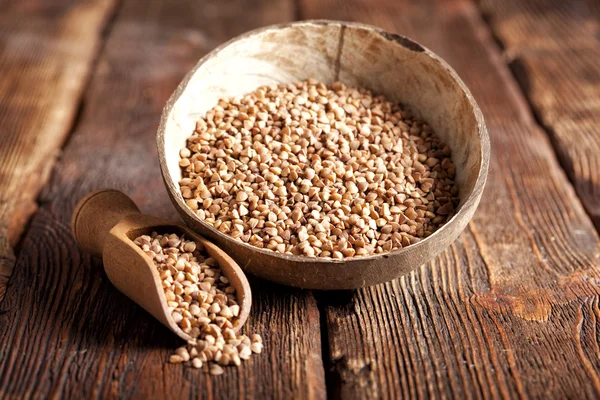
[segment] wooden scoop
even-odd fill
[[[72,219],[72,232],[78,244],[83,250],[103,259],[104,268],[111,282],[123,293],[147,311],[183,339],[187,340],[192,339],[174,321],[169,310],[159,274],[153,261],[132,241],[141,235],[149,235],[154,232],[183,235],[203,245],[206,252],[213,258],[217,260],[222,272],[236,290],[237,300],[240,306],[240,313],[234,323],[234,331],[239,330],[248,317],[251,306],[251,290],[246,277],[235,261],[219,248],[185,226],[153,216],[141,214],[137,206],[128,196],[117,190],[106,189],[93,192],[81,199],[75,208]]]

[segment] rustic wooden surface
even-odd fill
[[[318,307],[312,293],[254,282],[252,316],[246,327],[249,332],[260,332],[265,340],[265,353],[243,364],[244,368],[228,370],[224,376],[212,378],[199,371],[166,365],[164,361],[180,342],[178,338],[112,287],[101,268],[101,262],[81,253],[69,232],[69,218],[76,201],[92,189],[114,187],[130,194],[143,212],[174,219],[176,214],[165,191],[159,171],[154,139],[162,106],[183,76],[207,50],[230,37],[258,26],[292,19],[291,3],[283,1],[230,2],[227,9],[218,6],[218,1],[197,8],[193,0],[184,2],[136,0],[124,2],[112,27],[84,101],[85,107],[49,183],[40,197],[40,206],[24,239],[18,261],[3,303],[0,318],[0,396],[21,396],[76,398],[194,398],[201,396],[232,398],[249,396],[291,398],[295,392],[322,399],[325,389],[321,351]]]
[[[72,116],[63,118],[60,132],[73,132],[60,161],[45,157],[44,169],[54,173],[36,201],[40,206],[28,226],[24,217],[12,219],[13,230],[26,229],[5,298],[0,304],[0,397],[127,398],[197,397],[350,398],[596,398],[600,396],[599,279],[600,242],[592,221],[597,221],[597,115],[597,26],[600,7],[592,2],[482,0],[481,4],[466,0],[300,0],[208,1],[124,0],[112,25],[98,15],[82,27],[91,38],[107,26],[107,39],[99,56],[92,49],[86,60],[100,57],[83,99],[79,99],[84,78],[61,100]],[[125,191],[148,213],[174,218],[176,214],[161,183],[153,138],[163,103],[185,73],[203,53],[230,37],[257,26],[300,18],[332,18],[366,22],[413,37],[445,58],[466,81],[485,113],[492,140],[493,155],[488,184],[478,212],[459,240],[434,261],[398,281],[358,291],[329,293],[295,290],[253,280],[254,306],[246,329],[264,334],[267,352],[218,378],[163,363],[178,339],[112,287],[101,269],[101,263],[79,252],[68,230],[68,219],[77,199],[92,189],[109,186]],[[0,113],[3,129],[52,114],[46,108],[29,110],[18,118],[8,111],[5,90]],[[0,0],[0,13],[29,12],[38,3]],[[46,18],[62,18],[81,4],[67,1],[63,8],[41,7]],[[41,130],[31,133],[31,140],[54,140],[56,132]],[[8,64],[0,62],[0,86],[20,81],[6,78]],[[24,181],[21,168],[12,167],[10,182]],[[37,87],[20,87],[21,96],[39,96]],[[5,137],[16,137],[17,127],[2,135],[0,153],[6,151]],[[83,103],[82,115],[74,127],[72,113]],[[2,24],[0,44],[12,35]],[[97,1],[105,15],[111,15],[109,4]]]
[[[557,155],[573,183],[578,194],[596,226],[600,230],[600,12],[600,2],[585,0],[543,0],[527,1],[513,0],[501,1],[482,0],[482,9],[494,33],[503,46],[507,58],[511,63],[515,74],[537,117],[551,136]]]
[[[563,398],[571,396],[595,398],[600,394],[598,371],[600,362],[597,350],[596,317],[598,310],[598,260],[600,249],[597,235],[555,158],[551,145],[528,111],[526,103],[473,3],[456,1],[386,2],[387,7],[374,8],[364,2],[347,2],[341,11],[335,2],[305,2],[305,18],[323,18],[337,13],[338,18],[359,20],[407,34],[437,52],[456,68],[480,103],[490,129],[493,156],[485,194],[478,211],[466,232],[442,256],[419,271],[392,283],[359,291],[340,304],[336,296],[325,296],[325,308],[329,348],[330,390],[345,397],[372,395],[387,397],[397,391],[407,397],[506,397]]]
[[[114,0],[96,0],[74,5],[65,0],[55,1],[52,5],[26,0],[12,2],[0,1],[0,117],[2,129],[0,151],[0,241],[0,302],[4,296],[7,281],[15,262],[13,251],[30,216],[35,212],[38,193],[47,181],[62,144],[68,134],[74,118],[100,42],[102,28],[114,9]]]

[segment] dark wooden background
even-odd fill
[[[600,2],[591,0],[115,0],[0,0],[0,398],[363,398],[598,398],[600,394],[600,241]],[[266,352],[218,377],[164,363],[178,341],[173,335],[111,286],[98,261],[80,252],[69,232],[69,218],[76,201],[90,190],[111,186],[129,193],[145,212],[176,219],[160,177],[154,139],[162,106],[179,81],[201,56],[229,38],[262,25],[315,17],[359,21],[412,37],[445,58],[467,83],[484,111],[492,139],[493,155],[487,187],[478,212],[461,237],[437,259],[400,280],[353,292],[324,293],[293,289],[253,280],[254,306],[246,329],[263,334]]]

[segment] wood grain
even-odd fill
[[[25,238],[0,317],[0,397],[73,398],[323,398],[325,393],[317,303],[311,293],[252,281],[253,307],[246,329],[263,335],[265,348],[262,354],[218,377],[211,377],[199,371],[166,364],[167,356],[180,343],[178,338],[114,288],[102,271],[100,261],[84,255],[79,251],[69,231],[69,217],[77,200],[93,188],[114,187],[132,196],[143,212],[169,218],[177,216],[161,181],[154,140],[162,107],[183,76],[206,51],[233,36],[260,25],[287,21],[293,17],[293,5],[287,1],[203,1],[132,0],[125,2],[116,20],[85,98],[85,107],[79,124],[66,147],[49,184],[41,195],[41,205]]]
[[[327,332],[329,395],[338,398],[430,398],[597,398],[600,394],[600,360],[598,356],[599,272],[600,245],[595,230],[558,163],[547,136],[535,123],[526,103],[474,5],[466,1],[380,1],[378,5],[365,1],[306,1],[301,2],[301,16],[307,18],[337,18],[371,23],[413,38],[435,51],[448,61],[465,81],[482,107],[490,129],[493,156],[487,186],[478,211],[468,229],[442,256],[408,276],[387,284],[344,294],[322,295]]]
[[[550,135],[557,153],[587,211],[598,229],[600,229],[600,103],[600,9],[597,2],[584,0],[564,1],[556,0],[510,1],[482,0],[481,6],[496,36],[503,45],[507,58],[512,61],[513,70],[538,119]]]
[[[28,1],[0,1],[0,116],[0,124],[2,128],[0,152],[0,257],[0,302],[4,296],[8,279],[11,274],[15,260],[13,250],[31,215],[37,208],[36,199],[39,192],[47,181],[62,144],[69,132],[77,111],[78,105],[100,42],[101,31],[115,6],[114,0],[72,1],[61,0],[48,5],[44,2]]]

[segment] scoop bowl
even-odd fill
[[[355,23],[317,20],[265,27],[242,35],[217,48],[200,60],[175,91],[164,108],[157,136],[157,143],[161,172],[171,200],[186,223],[194,230],[217,244],[237,261],[245,271],[265,279],[291,286],[315,289],[353,289],[389,281],[406,274],[435,257],[455,240],[471,219],[478,205],[486,180],[490,154],[489,139],[482,114],[472,95],[453,69],[437,55],[410,39],[369,26]],[[195,129],[195,122],[217,103],[220,98],[242,95],[264,85],[299,81],[314,78],[327,84],[339,80],[352,87],[365,87],[392,100],[398,100],[417,117],[427,122],[441,139],[453,150],[452,158],[456,168],[456,180],[461,200],[455,214],[446,224],[424,240],[404,248],[387,253],[339,260],[290,255],[257,248],[232,238],[204,222],[185,204],[178,183],[181,178],[178,153]]]

